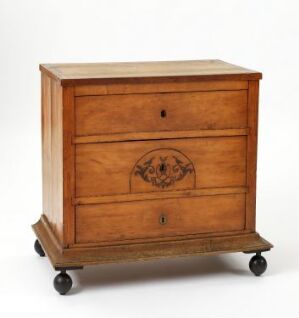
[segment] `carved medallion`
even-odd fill
[[[151,151],[138,160],[131,174],[131,183],[135,181],[135,188],[141,180],[152,187],[160,189],[173,188],[173,189],[182,188],[193,188],[195,185],[195,173],[193,164],[190,159],[178,150],[166,148],[162,148]],[[136,180],[137,177],[140,181]]]

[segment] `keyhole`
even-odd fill
[[[163,162],[160,166],[160,172],[164,172],[166,170],[166,166]]]
[[[162,117],[160,118],[165,118],[166,116],[166,110],[161,110],[160,116]]]
[[[167,219],[166,215],[162,215],[164,214],[161,215],[159,220],[161,225],[165,225],[167,223]]]

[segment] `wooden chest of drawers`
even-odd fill
[[[86,64],[55,64],[41,65],[42,79],[43,216],[33,227],[38,239],[35,244],[36,251],[41,255],[47,254],[56,270],[62,271],[54,280],[55,288],[63,295],[71,288],[71,280],[65,270],[81,268],[86,265],[208,253],[241,252],[257,253],[250,262],[250,268],[258,276],[266,269],[266,260],[259,254],[273,246],[255,232],[255,220],[258,92],[261,74],[217,60],[200,61]]]

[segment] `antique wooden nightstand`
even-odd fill
[[[257,253],[250,261],[250,269],[257,276],[265,271],[267,264],[261,253],[274,247],[257,233],[255,227],[257,128],[259,81],[262,77],[261,73],[242,68],[219,60],[196,61],[81,64],[40,64],[42,75],[42,138],[43,170],[43,213],[40,220],[33,226],[36,236],[35,249],[40,256],[47,254],[54,268],[61,272],[54,279],[55,289],[61,294],[67,293],[73,283],[66,271],[72,269],[81,269],[86,265],[114,262],[134,261],[177,256],[234,252]]]

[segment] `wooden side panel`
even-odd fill
[[[75,146],[72,142],[74,135],[75,116],[74,105],[74,91],[73,87],[64,87],[63,90],[63,163],[64,167],[63,172],[63,198],[64,218],[63,216],[64,224],[64,246],[67,247],[74,243],[75,237],[75,229],[74,231],[75,223],[75,212],[74,207],[72,203],[72,199],[75,195]]]
[[[77,144],[76,149],[76,197],[119,194],[129,193],[177,190],[199,188],[246,186],[246,135],[236,137],[204,138],[174,139],[166,140],[92,144]],[[161,162],[166,156],[166,174],[162,175],[159,169]],[[158,184],[165,179],[166,184],[169,180],[164,178],[168,175],[175,181],[167,185]],[[180,172],[184,173],[180,178]]]
[[[55,216],[56,224],[56,230],[59,236],[59,240],[63,241],[63,147],[62,114],[62,88],[57,81],[53,80],[51,84],[52,96],[51,108],[52,110],[51,125],[52,137],[51,141],[52,155],[51,161],[52,167],[52,215]]]
[[[219,232],[231,231],[244,229],[245,221],[245,198],[244,194],[226,195],[173,199],[133,202],[97,205],[78,206],[76,210],[76,243],[112,242],[131,239],[144,239],[202,233]],[[163,223],[160,218],[164,218]]]
[[[58,82],[50,78],[46,75],[42,73],[42,136],[43,168],[43,213],[46,215],[50,225],[59,242],[63,242],[63,168],[62,164],[63,150],[62,113],[62,88]]]
[[[51,197],[52,199],[51,168],[51,153],[52,155],[51,146],[51,78],[41,72],[41,104],[42,108],[41,111],[42,119],[41,117],[42,133],[42,175],[43,197],[43,214],[45,214],[49,220],[53,220],[52,214]],[[53,231],[55,223],[52,222]]]
[[[89,96],[76,98],[76,135],[89,135],[122,133],[133,132],[150,132],[163,131],[186,130],[213,129],[244,128],[247,124],[247,90],[233,91],[196,92],[184,93],[112,95],[108,96]]]
[[[255,231],[256,217],[256,180],[257,158],[257,146],[258,124],[258,107],[259,85],[259,81],[249,81],[248,98],[248,121],[249,133],[247,139],[247,178],[248,192],[246,196],[246,229],[250,230]]]

